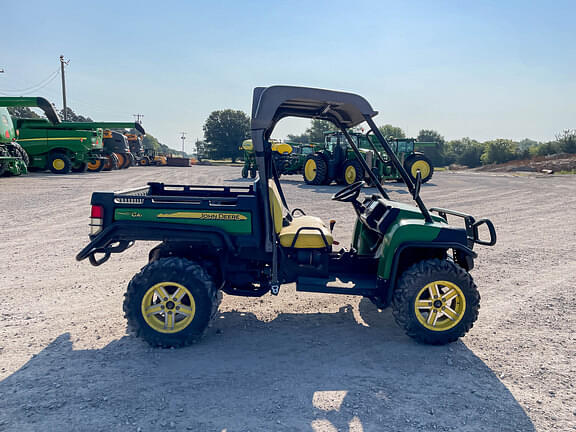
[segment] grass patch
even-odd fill
[[[554,172],[554,174],[565,175],[574,175],[576,174],[576,170],[562,170],[560,171]]]

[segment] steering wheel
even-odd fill
[[[358,181],[347,186],[332,196],[332,200],[344,202],[350,202],[355,201],[359,194],[362,188],[365,184],[365,181]]]

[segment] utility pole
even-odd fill
[[[64,114],[63,116],[65,122],[67,119],[67,109],[66,98],[65,77],[65,69],[64,67],[70,62],[64,60],[64,56],[62,55],[60,56],[61,70],[62,89],[63,97],[63,110]]]
[[[140,124],[142,123],[140,119],[144,117],[144,115],[139,113],[138,114],[134,114],[132,115],[136,118],[136,122]]]
[[[182,152],[186,153],[185,152],[185,148],[186,132],[181,132],[182,136],[181,134],[182,146]]]

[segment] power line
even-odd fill
[[[20,89],[12,89],[10,90],[0,89],[1,94],[12,93],[16,93],[20,94],[25,93],[35,92],[45,87],[49,84],[58,76],[60,72],[59,67],[56,71],[52,72],[49,76],[38,83],[32,86],[26,88]]]
[[[136,122],[141,124],[142,123],[140,119],[144,117],[144,115],[139,113],[138,114],[134,114],[132,115],[136,118]]]

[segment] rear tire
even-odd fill
[[[327,173],[328,169],[327,164],[325,160],[322,156],[318,154],[308,156],[304,164],[303,175],[304,180],[307,184],[314,185],[327,184],[326,182],[328,178]]]
[[[105,171],[109,171],[118,169],[118,159],[114,153],[113,153],[109,155],[105,155],[106,159],[103,170]]]
[[[434,172],[434,168],[431,161],[427,157],[422,154],[414,154],[409,156],[404,163],[405,168],[414,183],[415,181],[418,169],[421,171],[422,183],[425,183],[431,179]]]
[[[216,315],[221,295],[216,285],[205,268],[196,262],[180,258],[162,258],[145,265],[140,272],[133,277],[128,286],[123,307],[130,331],[147,341],[150,345],[160,347],[181,347],[195,343],[202,337],[210,321]]]
[[[49,156],[48,162],[48,168],[52,173],[57,174],[68,174],[71,169],[71,162],[69,158],[66,154],[62,153],[54,153]]]
[[[241,174],[242,178],[247,178],[248,176],[248,169],[245,165],[242,169],[242,170]]]
[[[480,296],[476,286],[470,274],[452,261],[437,259],[431,259],[419,262],[407,269],[402,275],[394,292],[392,305],[394,317],[398,325],[404,329],[407,335],[423,343],[435,345],[441,345],[456,341],[470,330],[477,319],[480,306]]]
[[[250,176],[251,178],[255,178],[256,176],[257,171],[255,167],[254,167],[250,169]]]
[[[71,168],[71,171],[75,173],[83,173],[87,171],[88,165],[86,162],[82,162],[81,164],[76,167]]]

